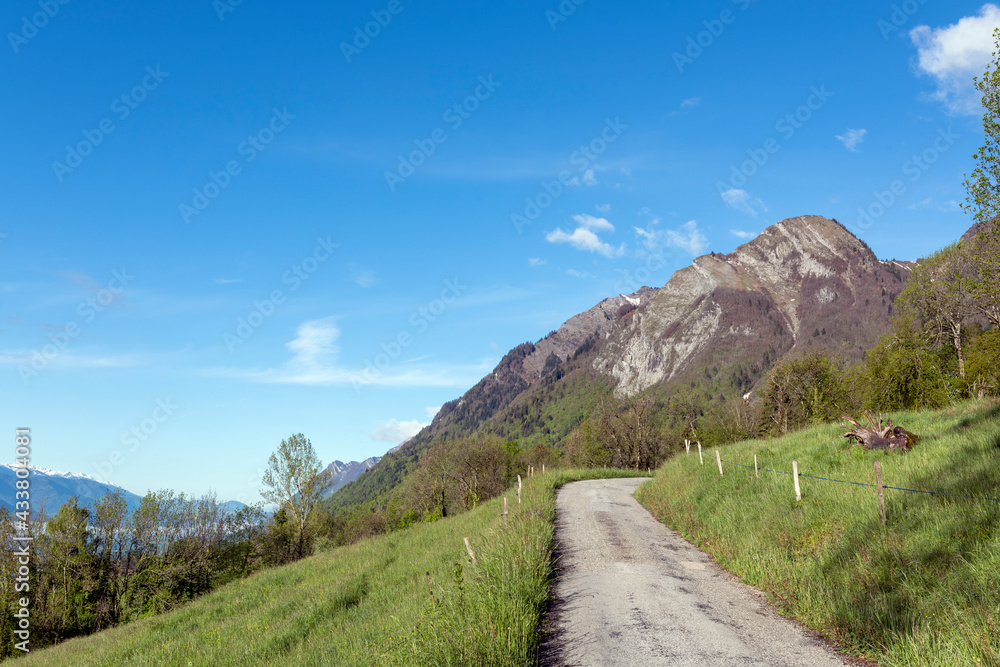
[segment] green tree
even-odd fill
[[[325,492],[332,483],[332,471],[324,468],[310,441],[300,433],[282,441],[279,447],[269,458],[268,465],[262,479],[264,486],[261,490],[262,497],[286,510],[288,518],[295,530],[297,557],[303,557],[310,538],[315,512]]]
[[[983,125],[986,143],[973,155],[976,165],[971,175],[966,175],[965,185],[968,196],[962,208],[972,214],[975,220],[983,225],[991,225],[1000,215],[1000,27],[994,31],[994,39],[997,48],[982,77],[974,77],[974,85],[982,94],[982,104],[984,108]]]
[[[896,301],[903,316],[914,319],[920,325],[930,344],[939,344],[946,341],[953,347],[957,356],[959,378],[966,379],[964,346],[965,327],[972,311],[972,302],[969,290],[969,278],[972,273],[972,257],[959,241],[938,251],[917,263],[907,281],[907,285]]]
[[[94,566],[93,541],[87,530],[91,515],[89,510],[79,505],[77,497],[73,497],[62,506],[57,515],[47,522],[46,529],[50,547],[50,561],[47,568],[49,576],[53,579],[49,605],[53,619],[58,625],[56,629],[63,636],[72,636],[84,631],[93,623],[92,610],[94,587]]]
[[[924,347],[919,331],[903,321],[898,321],[892,334],[883,337],[875,347],[867,351],[861,375],[863,405],[870,410],[897,410],[942,407],[950,401],[949,385],[938,358]]]
[[[995,29],[994,34],[996,49],[982,77],[976,77],[973,82],[982,95],[983,121],[985,143],[973,156],[976,165],[971,175],[967,174],[964,183],[967,193],[966,201],[963,205],[964,210],[972,214],[981,229],[972,241],[971,251],[975,258],[975,270],[971,275],[968,287],[976,307],[995,327],[1000,328],[1000,232],[997,221],[1000,216],[1000,29]]]
[[[834,420],[853,407],[854,400],[849,389],[845,374],[838,366],[816,351],[797,358],[780,360],[773,368],[760,395],[761,401],[761,430],[784,433],[815,423]]]

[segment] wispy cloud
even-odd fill
[[[931,209],[943,212],[956,212],[962,210],[960,205],[956,200],[951,200],[943,202],[937,201],[930,197],[908,206],[910,210]]]
[[[986,65],[990,60],[994,47],[993,30],[1000,26],[1000,8],[993,4],[985,4],[977,15],[961,18],[957,23],[940,28],[931,28],[926,25],[916,27],[910,33],[910,38],[918,50],[916,68],[919,74],[926,74],[934,78],[938,88],[931,97],[945,104],[952,113],[974,115],[981,111],[980,96],[972,84],[973,77],[982,75]]]
[[[859,152],[859,147],[863,142],[867,133],[867,129],[848,129],[844,135],[835,135],[835,138],[839,141],[851,152]]]
[[[428,424],[422,423],[417,420],[403,421],[399,421],[393,418],[379,426],[371,435],[374,440],[396,444],[402,443],[415,435]]]
[[[569,269],[565,272],[572,277],[582,279],[591,277],[589,273],[584,272],[573,269]]]
[[[374,271],[360,268],[354,265],[349,265],[349,269],[352,281],[363,288],[369,288],[378,284],[378,279]]]
[[[585,186],[592,187],[598,185],[599,181],[596,179],[595,174],[593,169],[589,169],[584,172],[582,180]]]
[[[599,213],[606,214],[610,212],[612,208],[610,204],[598,204],[594,207]]]
[[[730,232],[733,235],[741,239],[745,240],[754,238],[760,233],[756,232],[749,232],[741,230],[731,229]]]
[[[701,254],[708,246],[708,240],[698,227],[696,220],[691,220],[675,229],[660,229],[661,218],[655,218],[646,228],[634,227],[637,236],[645,249],[649,252],[656,255],[662,254],[665,249],[671,248],[681,250],[693,256]]]
[[[549,243],[566,243],[577,249],[589,252],[594,252],[612,258],[623,255],[625,251],[625,244],[616,248],[601,240],[596,232],[614,232],[615,228],[608,220],[584,214],[573,215],[573,219],[577,224],[577,228],[570,233],[563,231],[560,227],[548,233],[545,238]]]
[[[215,368],[203,371],[203,375],[229,378],[268,384],[291,384],[315,386],[340,385],[374,385],[400,387],[440,387],[467,388],[473,385],[500,360],[487,357],[474,364],[420,365],[415,363],[392,366],[376,374],[367,373],[365,369],[352,370],[341,366],[338,360],[340,349],[338,342],[341,332],[332,316],[303,323],[296,331],[296,337],[284,345],[292,356],[280,367],[261,370]]]
[[[699,106],[701,102],[701,98],[696,96],[685,99],[680,103],[678,108],[668,114],[670,116],[676,116]]]
[[[730,207],[753,217],[758,217],[759,213],[768,211],[767,207],[762,200],[749,194],[748,192],[742,189],[731,189],[721,194],[723,201]]]
[[[542,266],[546,264],[546,260],[539,258],[529,258],[528,260],[529,266],[534,267]]]
[[[57,354],[44,357],[45,362],[44,369],[78,370],[82,369],[123,368],[144,366],[150,363],[149,359],[140,355],[126,355],[104,354],[95,351],[62,349]],[[0,350],[0,365],[24,366],[29,369],[34,369],[33,362],[41,354],[36,350],[17,349],[15,350]]]

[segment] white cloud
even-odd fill
[[[708,246],[707,238],[698,228],[696,220],[691,220],[676,229],[656,229],[662,220],[655,218],[647,228],[633,227],[636,233],[646,250],[656,255],[662,254],[663,250],[667,248],[679,249],[693,256],[701,254]]]
[[[529,258],[528,260],[529,266],[534,267],[542,266],[546,264],[546,260],[539,258]]]
[[[686,111],[695,108],[700,105],[701,101],[700,97],[695,96],[690,98],[684,99],[676,110],[670,112],[667,116],[677,116]]]
[[[918,50],[917,68],[920,73],[931,75],[937,82],[937,90],[932,97],[944,103],[952,113],[976,115],[981,111],[980,95],[973,86],[972,77],[982,75],[994,49],[993,30],[1000,26],[1000,8],[993,4],[984,4],[978,15],[965,17],[952,25],[934,29],[924,25],[914,28],[910,33],[910,38]]]
[[[844,135],[835,135],[835,138],[842,143],[850,152],[858,152],[859,148],[858,148],[863,142],[867,133],[867,129],[848,129]]]
[[[572,277],[583,279],[591,276],[588,273],[579,271],[574,269],[569,269],[565,272]]]
[[[578,214],[571,217],[579,226],[591,230],[615,232],[615,227],[607,219],[594,217],[587,214]]]
[[[595,232],[614,232],[615,228],[610,222],[603,218],[598,218],[585,214],[572,216],[578,226],[572,233],[568,233],[558,228],[546,235],[546,240],[551,243],[567,243],[577,249],[591,252],[595,252],[610,258],[623,255],[625,251],[625,245],[616,248],[601,240]]]
[[[956,200],[951,200],[944,202],[935,201],[933,198],[928,197],[907,207],[912,210],[927,209],[932,209],[943,212],[953,212],[962,211],[961,206]]]
[[[590,187],[598,185],[599,183],[595,176],[593,169],[589,169],[584,172],[583,177],[583,182],[586,186]]]
[[[494,367],[500,359],[486,358],[474,364],[440,364],[436,365],[396,362],[376,371],[370,361],[362,370],[353,370],[340,366],[337,361],[340,332],[332,316],[303,323],[296,331],[296,337],[284,346],[291,352],[291,358],[279,367],[262,370],[251,370],[227,368],[216,368],[203,371],[204,376],[226,377],[262,383],[310,385],[315,386],[344,385],[358,387],[371,385],[405,387],[452,387],[467,388],[473,385]]]
[[[351,276],[351,280],[360,286],[364,288],[374,287],[378,283],[378,279],[374,271],[360,268],[353,264],[349,264],[348,269]]]
[[[759,234],[756,232],[749,232],[741,230],[731,229],[730,232],[733,235],[741,239],[750,239],[755,237]]]
[[[611,204],[596,204],[595,209],[599,212],[605,214],[609,213],[611,210]]]
[[[428,418],[432,420],[437,414],[440,410],[442,406],[429,406],[424,408]]]
[[[753,217],[757,217],[760,212],[767,212],[768,210],[763,201],[751,195],[746,191],[741,189],[731,189],[720,194],[726,204],[732,208],[747,214]]]
[[[417,420],[405,421],[401,422],[393,418],[378,427],[371,435],[372,439],[382,442],[386,442],[394,444],[398,444],[416,435],[423,428],[429,424],[422,424]]]

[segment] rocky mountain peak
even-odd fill
[[[880,263],[870,248],[835,220],[814,216],[801,216],[777,222],[727,255],[712,253],[696,258],[689,267],[677,271],[629,326],[615,334],[595,361],[593,367],[617,380],[617,393],[629,395],[675,377],[705,355],[736,360],[738,349],[759,357],[756,374],[794,346],[806,347],[814,342],[842,348],[849,357],[871,343],[887,326],[895,294],[902,288],[906,266]],[[853,321],[861,331],[844,330]],[[808,339],[829,336],[823,342]]]

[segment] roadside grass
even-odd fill
[[[501,498],[493,499],[474,511],[325,552],[288,566],[268,570],[230,584],[173,612],[63,643],[18,659],[18,664],[117,667],[124,665],[232,666],[272,664],[319,665],[521,665],[535,663],[540,641],[539,628],[550,594],[556,489],[567,482],[594,478],[644,476],[636,471],[606,470],[551,471],[525,480],[520,506],[515,488],[508,492],[509,517],[504,529]],[[469,537],[477,559],[474,564],[466,553],[464,538]]]
[[[713,556],[720,565],[763,591],[782,613],[818,630],[852,654],[872,658],[885,665],[1000,665],[1000,502],[940,496],[885,489],[886,526],[880,522],[875,488],[800,477],[802,501],[796,503],[791,475],[761,471],[759,480],[754,477],[753,456],[756,452],[761,468],[791,472],[794,458],[801,474],[874,484],[873,460],[881,460],[884,485],[1000,499],[1000,400],[965,402],[937,412],[895,413],[886,416],[922,438],[909,453],[869,452],[848,445],[840,425],[827,424],[772,440],[743,442],[720,448],[724,460],[749,466],[724,465],[724,477],[719,475],[714,449],[705,452],[705,466],[699,466],[697,453],[677,455],[637,491],[637,499],[658,518]]]

